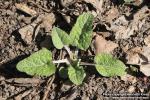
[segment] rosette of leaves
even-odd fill
[[[55,73],[56,69],[55,65],[52,63],[52,53],[48,50],[45,48],[42,49],[34,53],[28,57],[21,61],[17,64],[17,70],[21,71],[19,72],[24,72],[28,74],[28,75],[32,75],[33,77],[33,75],[40,76],[49,76]]]
[[[95,59],[96,67],[97,71],[103,76],[111,77],[112,76],[121,76],[126,74],[126,70],[125,72],[126,68],[126,65],[125,67],[124,63],[119,60],[115,58],[110,54],[103,53],[101,54],[96,55],[94,61]]]

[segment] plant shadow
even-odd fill
[[[27,78],[28,78],[32,77],[22,72],[19,72],[16,68],[17,63],[23,59],[27,57],[27,55],[21,55],[23,56],[19,56],[1,65],[0,66],[0,76],[2,76],[8,79],[11,78],[20,78],[22,77]]]

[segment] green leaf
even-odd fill
[[[78,65],[78,63],[75,64],[74,63],[72,67],[71,64],[68,68],[68,74],[69,78],[74,84],[78,85],[82,84],[83,81],[86,75],[84,70],[83,67]]]
[[[52,41],[54,45],[57,49],[61,49],[65,46],[63,45],[69,45],[70,43],[70,38],[68,34],[64,31],[59,28],[55,27],[54,27],[52,31],[52,35],[51,33],[52,37]]]
[[[45,48],[44,48],[40,50],[39,51],[34,53],[28,57],[21,61],[17,64],[17,70],[21,71],[19,72],[24,72],[28,74],[29,75],[45,76],[49,76],[55,73],[56,69],[55,65],[52,64],[52,55],[50,51]]]
[[[94,60],[95,60],[97,72],[98,71],[101,75],[110,77],[113,76],[121,76],[126,74],[125,69],[126,71],[126,68],[124,64],[124,63],[119,60],[115,58],[113,58],[111,54],[107,54],[103,53],[103,54],[96,55]]]
[[[92,30],[93,32],[92,28],[92,24],[94,17],[91,13],[84,13],[78,17],[76,22],[71,31],[70,36],[71,40],[71,44],[74,46],[76,46],[80,49],[82,50],[86,50],[89,46],[91,42],[92,38]]]

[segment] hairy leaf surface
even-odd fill
[[[101,75],[110,77],[113,76],[121,76],[125,74],[126,72],[125,73],[126,68],[124,64],[124,63],[119,60],[115,58],[113,58],[111,54],[107,54],[103,53],[101,54],[100,54],[96,56],[95,57],[96,68],[97,70]]]
[[[91,42],[92,38],[92,24],[94,17],[92,14],[88,13],[84,13],[78,17],[76,22],[71,31],[70,35],[71,39],[71,43],[73,46],[77,46],[79,49],[86,50],[89,46]]]
[[[81,65],[80,67],[78,62],[74,64],[73,63],[73,67],[71,64],[68,68],[68,74],[69,78],[74,84],[78,85],[82,84],[83,81],[86,75],[84,70],[82,66]]]
[[[21,61],[17,64],[17,68],[19,71],[27,73],[29,75],[45,76],[49,76],[55,73],[56,69],[55,65],[53,65],[52,60],[52,55],[50,51],[45,48],[42,49],[34,53],[28,57]]]
[[[52,41],[54,45],[57,49],[61,49],[65,46],[63,45],[69,45],[70,43],[70,38],[68,34],[64,31],[59,28],[55,27],[54,27],[52,31]]]

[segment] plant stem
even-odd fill
[[[63,63],[70,64],[69,60],[67,59],[64,59],[60,60],[53,61],[54,65],[55,64]]]
[[[69,65],[70,65],[70,63],[68,59],[61,59],[63,60],[57,60],[52,62],[55,64],[65,63]],[[89,66],[95,66],[95,64],[93,63],[80,62],[80,65]]]
[[[80,62],[80,65],[89,66],[96,66],[94,65],[96,64],[92,63]]]
[[[68,46],[64,46],[65,49],[68,53],[70,57],[71,59],[73,55],[73,54],[69,47]]]

